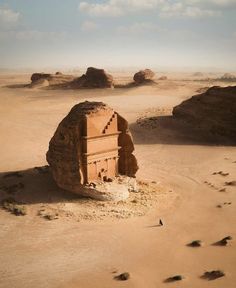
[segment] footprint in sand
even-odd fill
[[[228,186],[236,186],[236,181],[228,181],[230,182],[225,182],[225,185]]]
[[[229,175],[229,173],[221,171],[217,172],[213,172],[212,175],[220,175],[225,177]]]

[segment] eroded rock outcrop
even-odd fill
[[[114,81],[112,75],[106,73],[104,69],[98,69],[93,67],[89,67],[86,72],[86,74],[84,74],[80,77],[75,80],[74,82],[74,86],[78,88],[113,88],[114,86]]]
[[[138,169],[137,160],[133,154],[134,146],[131,134],[128,127],[128,122],[110,107],[101,102],[90,102],[86,101],[73,107],[67,116],[62,120],[50,142],[47,154],[47,160],[50,166],[54,178],[59,187],[75,193],[103,200],[120,200],[128,197],[127,182],[131,183]],[[132,177],[131,181],[127,180],[127,177]]]
[[[33,88],[38,87],[38,88],[47,86],[60,85],[71,83],[75,78],[75,77],[71,75],[67,75],[63,74],[60,72],[56,72],[56,74],[42,73],[36,73],[32,74],[31,79],[31,83],[28,87]],[[44,83],[44,84],[47,83],[47,82],[44,81],[48,81],[48,84],[49,85],[41,85]]]
[[[231,82],[232,80],[232,82],[236,81],[236,76],[230,73],[226,73],[219,79],[223,81],[227,81]]]
[[[138,84],[144,84],[144,83],[152,81],[153,77],[154,79],[155,74],[152,70],[148,69],[144,69],[146,70],[141,70],[134,75],[133,80]]]
[[[228,138],[235,143],[236,141],[236,86],[230,86],[225,88],[216,86],[209,89],[204,93],[195,96],[183,102],[177,106],[173,110],[173,114],[175,118],[186,120],[187,122],[195,127],[199,127],[202,131],[207,131],[212,134],[217,135],[223,136]]]

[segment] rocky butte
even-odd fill
[[[101,200],[121,200],[129,197],[129,190],[135,190],[136,185],[135,176],[138,169],[137,160],[133,154],[134,146],[131,134],[128,127],[128,122],[114,110],[102,102],[90,102],[86,101],[74,106],[66,117],[62,120],[57,129],[49,144],[49,149],[46,156],[52,172],[53,177],[59,187],[77,194],[90,197]]]
[[[188,99],[177,106],[173,110],[173,116],[178,119],[185,120],[190,125],[208,133],[219,137],[219,136],[227,138],[231,143],[236,143],[236,86],[220,87],[216,86],[210,88],[205,92],[201,94],[193,96],[192,98]]]

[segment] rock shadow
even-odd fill
[[[55,203],[71,201],[77,199],[82,199],[82,197],[66,191],[59,188],[53,179],[48,166],[43,166],[41,167],[36,167],[29,169],[25,170],[8,172],[4,172],[0,173],[0,202],[4,199],[11,198],[20,203],[24,204]]]
[[[135,144],[144,144],[148,145],[157,144],[180,145],[195,145],[218,146],[236,146],[236,139],[231,139],[212,133],[209,131],[203,130],[195,125],[192,125],[186,121],[178,119],[171,115],[165,116],[157,116],[137,119],[136,123],[131,123],[129,126],[133,136]]]

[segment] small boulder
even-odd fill
[[[152,81],[152,80],[155,75],[155,74],[152,70],[148,69],[144,69],[146,70],[141,70],[134,75],[133,80],[138,84],[143,84],[143,83]]]
[[[182,275],[177,275],[170,277],[165,280],[164,282],[168,282],[166,283],[171,282],[182,281],[184,278]]]
[[[114,277],[115,279],[121,281],[125,281],[129,279],[130,278],[130,274],[127,272],[125,272],[119,275]]]
[[[220,278],[225,276],[225,273],[223,271],[219,270],[211,270],[213,271],[208,271],[203,274],[202,277],[204,279],[210,280],[214,280],[218,278]]]
[[[186,245],[188,246],[191,247],[201,247],[202,245],[202,241],[200,240],[195,240],[190,243]]]

